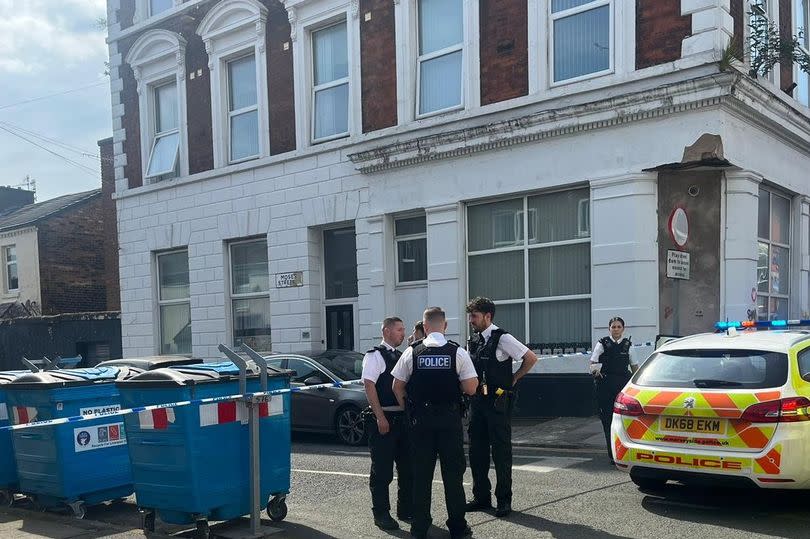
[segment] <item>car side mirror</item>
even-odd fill
[[[316,376],[310,376],[304,380],[304,385],[309,386],[318,385],[323,383],[323,381],[320,377]]]

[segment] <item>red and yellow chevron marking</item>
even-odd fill
[[[680,444],[688,446],[709,446],[748,449],[764,449],[775,432],[775,426],[754,426],[750,422],[739,419],[746,408],[756,403],[779,399],[781,395],[779,391],[769,391],[756,393],[746,392],[724,392],[720,393],[692,391],[648,390],[633,386],[626,388],[625,393],[637,399],[645,411],[645,415],[638,417],[622,417],[623,425],[629,437],[635,441]],[[717,436],[683,433],[673,433],[663,430],[659,421],[662,416],[709,418],[724,419],[727,423],[724,436]]]
[[[754,472],[758,474],[778,475],[780,473],[781,457],[781,445],[778,444],[763,457],[754,460]]]
[[[764,456],[760,458],[736,457],[730,457],[716,454],[712,455],[692,453],[686,454],[681,454],[632,448],[625,447],[618,438],[614,438],[616,459],[633,465],[652,465],[693,469],[705,471],[721,471],[725,473],[742,472],[752,472],[757,475],[780,475],[781,453],[782,449],[781,445],[777,445]]]
[[[621,440],[618,437],[614,436],[614,446],[615,460],[623,460],[628,452],[628,448],[622,444]]]

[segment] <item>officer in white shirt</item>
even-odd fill
[[[613,404],[618,394],[630,379],[631,373],[636,371],[638,367],[632,354],[633,350],[630,339],[623,337],[625,326],[624,320],[618,316],[610,319],[609,324],[610,335],[601,339],[595,344],[591,358],[591,372],[595,379],[596,392],[600,418],[606,440],[610,465],[614,464],[610,436],[610,431],[613,414]]]
[[[473,483],[473,497],[466,507],[466,511],[479,511],[491,509],[491,483],[489,479],[490,455],[495,468],[496,476],[495,496],[497,503],[495,514],[500,518],[511,514],[512,490],[512,456],[511,423],[514,400],[514,386],[537,363],[537,356],[516,338],[492,323],[495,313],[495,304],[490,298],[476,297],[467,305],[468,321],[478,335],[470,338],[469,349],[481,384],[471,402],[469,432],[470,445],[469,454]],[[521,367],[513,374],[512,360],[521,361]]]
[[[367,352],[363,361],[362,379],[372,414],[366,414],[371,458],[371,466],[369,484],[372,500],[372,511],[375,524],[382,530],[399,530],[399,524],[390,516],[389,486],[393,479],[393,469],[396,462],[397,474],[397,517],[406,521],[412,518],[412,471],[407,425],[403,407],[398,403],[393,391],[393,377],[391,373],[401,355],[397,348],[404,340],[405,326],[399,317],[387,317],[382,324],[382,342]]]
[[[414,481],[413,521],[410,534],[417,538],[426,538],[432,521],[430,513],[432,484],[437,456],[440,462],[448,517],[446,522],[452,539],[472,536],[472,531],[465,520],[465,502],[463,486],[463,476],[466,465],[463,446],[462,394],[473,395],[478,385],[475,369],[467,352],[456,343],[445,338],[446,318],[442,308],[434,307],[425,311],[423,317],[424,329],[427,336],[423,341],[414,342],[403,354],[392,373],[395,380],[393,390],[400,404],[407,404],[407,413],[409,418]]]

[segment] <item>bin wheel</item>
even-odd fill
[[[155,529],[156,519],[155,512],[150,510],[140,510],[141,522],[141,529],[146,533],[154,533]]]
[[[0,506],[7,507],[11,507],[14,502],[14,496],[13,492],[6,490],[0,490]]]
[[[267,503],[266,510],[268,516],[272,521],[277,522],[282,521],[287,516],[288,510],[285,498],[274,497]]]
[[[69,504],[70,509],[73,511],[73,515],[75,519],[79,520],[83,520],[86,516],[86,507],[84,503],[80,501]]]
[[[196,524],[196,528],[195,539],[210,539],[210,533],[209,524],[207,520],[198,520]]]

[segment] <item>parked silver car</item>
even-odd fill
[[[297,431],[335,433],[342,443],[355,446],[365,443],[366,439],[365,426],[360,414],[368,405],[362,385],[357,384],[343,387],[330,387],[292,393],[292,429]],[[292,388],[341,381],[361,379],[363,354],[354,351],[338,350],[325,351],[308,351],[291,354],[274,354],[267,358],[268,366],[296,371],[291,380]]]

